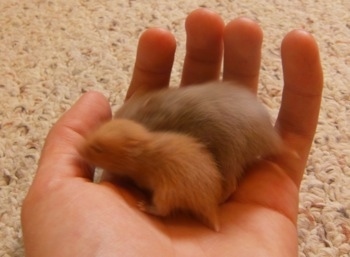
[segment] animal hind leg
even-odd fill
[[[151,203],[144,202],[140,202],[139,201],[138,206],[140,210],[150,214],[163,217],[169,215],[172,210],[171,207],[171,201],[166,199],[164,195],[160,193],[154,193],[153,198]]]
[[[213,208],[207,208],[200,213],[197,212],[196,215],[205,225],[217,232],[220,230],[220,224],[218,214],[218,210],[216,206],[214,207],[213,205]]]

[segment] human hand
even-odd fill
[[[298,191],[317,123],[322,87],[322,73],[316,41],[305,31],[292,31],[282,41],[282,59],[284,78],[284,88],[281,108],[277,120],[276,127],[285,143],[291,150],[271,159],[261,161],[248,170],[238,189],[229,201],[220,207],[220,219],[221,229],[219,233],[210,230],[194,219],[182,217],[161,219],[140,212],[137,207],[137,199],[128,191],[106,180],[98,184],[92,183],[93,170],[80,158],[77,150],[86,135],[101,123],[111,118],[111,111],[107,101],[102,95],[92,92],[85,94],[54,126],[47,137],[35,179],[23,204],[22,221],[26,256],[200,256],[297,256],[297,236],[296,221],[298,209]],[[188,36],[187,49],[181,85],[185,85],[219,79],[222,55],[224,59],[223,80],[235,80],[256,91],[258,82],[262,33],[257,24],[247,19],[236,19],[225,26],[219,16],[205,9],[195,11],[188,16],[186,26]],[[141,36],[132,80],[127,96],[168,86],[175,49],[175,40],[169,32],[158,29],[149,29]]]

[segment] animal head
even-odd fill
[[[89,135],[87,137],[85,142],[79,150],[80,154],[90,163],[110,171],[117,171],[117,169],[122,169],[126,171],[134,165],[137,158],[143,151],[145,146],[151,139],[151,133],[144,127],[142,125],[130,120],[124,119],[113,119],[112,121],[106,122]]]

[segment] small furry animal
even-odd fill
[[[153,192],[152,203],[141,208],[150,213],[161,215],[166,215],[176,209],[184,209],[193,213],[213,229],[219,229],[216,212],[219,204],[225,202],[234,191],[245,168],[259,158],[278,153],[281,149],[281,139],[272,126],[268,112],[252,93],[246,88],[233,82],[213,82],[209,83],[178,88],[169,88],[134,96],[124,103],[115,114],[115,119],[109,122],[88,137],[82,155],[96,165],[110,172],[131,178],[137,185]]]
[[[206,146],[213,155],[219,169],[224,179],[222,203],[226,200],[236,188],[238,179],[242,175],[244,168],[255,161],[258,157],[262,157],[278,153],[281,149],[281,140],[278,134],[272,126],[269,114],[262,104],[257,100],[256,96],[245,87],[234,82],[210,82],[208,83],[178,88],[169,88],[135,96],[131,98],[119,108],[115,114],[115,118],[131,119],[143,125],[151,131],[163,132],[170,131],[185,134],[196,138]]]
[[[171,132],[150,132],[142,125],[128,119],[115,119],[103,125],[88,137],[84,145],[80,150],[81,155],[95,165],[111,171],[121,177],[126,177],[134,181],[138,187],[152,192],[152,203],[140,202],[139,208],[148,213],[160,216],[167,216],[176,210],[189,211],[210,227],[217,231],[219,230],[219,223],[217,214],[218,204],[222,197],[222,177],[212,155],[205,146],[196,139],[187,135]]]

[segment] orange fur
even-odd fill
[[[141,209],[149,213],[160,216],[166,216],[177,210],[189,211],[215,230],[219,230],[219,223],[217,215],[217,209],[222,197],[222,177],[211,154],[202,143],[192,137],[176,133],[164,132],[150,132],[141,125],[130,120],[120,119],[115,119],[103,125],[88,137],[84,146],[80,150],[81,154],[92,163],[118,175],[130,177],[139,187],[150,190],[153,194],[152,202],[148,204],[144,203],[140,205]]]
[[[235,190],[238,182],[246,167],[254,162],[259,158],[278,153],[282,149],[281,140],[271,123],[268,113],[264,107],[248,89],[233,82],[214,82],[206,84],[177,88],[164,89],[134,96],[121,106],[115,115],[115,120],[106,123],[88,137],[86,144],[81,150],[83,156],[92,163],[116,174],[130,178],[139,186],[153,192],[153,201],[149,204],[140,204],[141,209],[157,215],[166,215],[177,209],[189,210],[211,227],[218,229],[217,215],[216,211],[219,204],[225,202]]]
[[[224,180],[223,196],[221,202],[225,202],[230,195],[235,191],[238,181],[247,166],[256,161],[257,157],[263,157],[279,152],[281,148],[281,141],[279,136],[272,126],[269,115],[265,108],[247,88],[234,82],[212,82],[208,83],[177,88],[168,88],[134,96],[121,106],[114,116],[118,118],[131,119],[143,125],[148,129],[155,132],[167,131],[189,135],[197,139],[205,145],[213,155]]]

